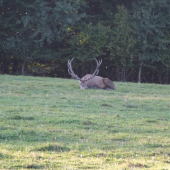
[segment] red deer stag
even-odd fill
[[[102,60],[97,61],[95,57],[95,59],[97,64],[97,66],[93,74],[88,74],[83,77],[84,78],[79,78],[74,72],[72,68],[72,62],[74,58],[70,59],[72,60],[68,60],[68,71],[71,76],[75,79],[79,80],[80,88],[83,89],[89,88],[92,89],[115,89],[115,86],[113,82],[107,78],[104,78],[96,75],[99,73],[99,68],[102,63]]]

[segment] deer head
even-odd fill
[[[93,74],[89,75],[91,76],[87,78],[82,77],[84,78],[79,78],[74,72],[72,68],[72,62],[74,58],[70,59],[72,60],[68,60],[68,71],[71,76],[75,79],[79,80],[79,84],[81,89],[84,89],[88,88],[87,85],[87,81],[88,81],[94,77],[99,73],[99,68],[102,63],[102,60],[97,61],[97,60],[98,59],[94,58],[97,64],[96,68]]]

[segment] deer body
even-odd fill
[[[74,72],[72,68],[72,67],[71,63],[73,59],[72,60],[68,60],[68,71],[71,76],[75,79],[79,80],[80,88],[83,89],[88,89],[86,88],[95,89],[115,89],[115,86],[113,82],[107,78],[104,78],[96,75],[99,73],[99,68],[102,62],[102,60],[98,62],[95,58],[97,65],[96,69],[93,74],[88,74],[83,77],[84,78],[79,78]]]
[[[90,79],[87,81],[85,80],[91,77],[92,75],[90,74],[85,75],[82,79],[79,80],[81,90],[82,89],[87,89],[85,88],[96,89],[115,89],[115,86],[112,81],[107,78],[99,77],[101,76],[96,76],[91,79]]]
[[[90,79],[87,81],[85,80],[91,77],[91,74],[89,74],[85,75],[81,80],[79,80],[81,90],[82,89],[88,88],[95,89],[104,89],[105,87],[105,85],[102,77],[96,76],[91,79]]]

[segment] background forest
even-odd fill
[[[75,72],[81,77],[88,73],[92,73],[95,67],[94,57],[104,60],[100,69],[100,76],[107,77],[115,81],[126,81],[170,84],[170,1],[168,0],[85,0],[0,0],[0,74],[7,74],[62,77],[66,78],[70,77],[67,71],[67,60],[73,57],[76,57],[73,63]]]

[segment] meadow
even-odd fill
[[[116,90],[109,91],[107,90],[80,90],[78,81],[69,79],[32,77],[26,76],[18,76],[0,75],[0,170],[11,169],[22,169],[26,170],[31,169],[46,169],[69,170],[82,170],[86,169],[95,170],[129,170],[133,169],[160,170],[170,170],[170,85],[146,84],[115,82]]]

